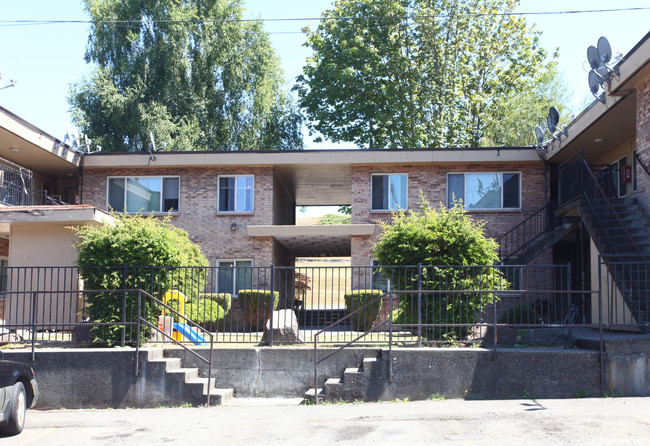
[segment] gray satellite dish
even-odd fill
[[[602,80],[593,68],[589,73],[588,78],[589,87],[593,95],[596,96],[600,88]]]
[[[540,126],[536,126],[535,128],[535,132],[536,138],[538,145],[542,145],[544,142],[544,133]]]
[[[605,37],[600,37],[597,43],[597,48],[600,62],[602,60],[602,64],[606,64],[611,60],[612,52],[611,47],[608,41]]]
[[[547,117],[547,124],[549,129],[552,134],[556,132],[557,126],[559,122],[559,114],[558,110],[554,107],[550,107],[548,116]]]
[[[601,60],[600,58],[598,49],[594,46],[589,46],[587,50],[587,59],[592,69],[597,69],[601,64]]]

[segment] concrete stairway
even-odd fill
[[[187,405],[198,406],[206,404],[208,392],[210,392],[210,405],[221,405],[234,397],[234,389],[220,389],[215,387],[213,379],[208,387],[208,379],[200,377],[198,368],[183,368],[181,358],[164,358],[162,349],[149,350],[146,367],[143,376],[147,383],[149,404],[155,406],[170,406]]]
[[[388,381],[388,362],[381,358],[364,358],[360,366],[355,368],[346,368],[341,378],[330,378],[326,380],[322,388],[310,388],[304,395],[304,401],[308,403],[315,403],[315,396],[318,391],[319,401],[332,402],[344,401],[348,402],[359,401],[376,401],[380,399],[385,385]]]

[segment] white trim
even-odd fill
[[[254,214],[255,206],[255,174],[239,174],[235,175],[217,175],[217,214],[228,214],[230,215],[235,214]],[[249,211],[223,211],[219,209],[220,199],[220,193],[221,189],[220,184],[220,178],[235,178],[235,186],[234,190],[235,194],[235,208],[237,201],[237,179],[251,177],[253,182],[252,189],[252,209]]]
[[[109,196],[110,186],[110,179],[124,179],[124,213],[133,214],[137,214],[141,212],[128,212],[127,197],[127,179],[152,178],[158,178],[161,180],[160,211],[153,212],[155,215],[178,214],[181,206],[181,179],[180,175],[129,175],[125,176],[106,176],[106,210],[111,212]],[[164,189],[164,180],[169,178],[173,178],[178,179],[178,208],[171,211],[163,211]]]
[[[403,210],[408,210],[409,206],[408,207],[409,196],[408,192],[409,188],[409,177],[408,173],[404,172],[388,172],[384,173],[379,172],[375,173],[371,173],[370,184],[370,208],[371,212],[385,212],[389,213],[394,211]],[[387,209],[377,209],[373,208],[373,195],[372,178],[375,176],[389,176],[389,186],[390,184],[390,176],[399,176],[403,175],[406,177],[406,196],[405,194],[406,201],[404,209],[400,207],[397,209],[390,209],[390,199],[389,201]]]
[[[522,198],[523,194],[522,181],[522,175],[521,171],[463,171],[461,172],[447,172],[446,177],[446,194],[445,198],[447,202],[447,208],[450,208],[452,203],[449,200],[449,175],[463,175],[464,197],[455,197],[457,200],[462,199],[464,209],[471,212],[476,211],[507,211],[522,210]],[[499,174],[501,177],[501,207],[497,208],[468,208],[466,202],[465,197],[467,194],[467,174]],[[503,175],[506,174],[517,174],[519,178],[519,183],[518,187],[519,191],[518,207],[503,207],[503,198],[504,188]]]

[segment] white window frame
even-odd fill
[[[514,211],[522,209],[522,175],[521,171],[481,171],[479,172],[466,171],[462,172],[447,172],[446,185],[446,190],[447,208],[451,208],[453,206],[453,202],[449,198],[449,175],[464,175],[464,195],[467,195],[467,175],[476,175],[487,174],[491,175],[496,174],[500,174],[501,188],[501,207],[497,208],[469,208],[465,199],[465,196],[461,197],[455,197],[456,200],[462,200],[463,208],[468,211]],[[504,188],[503,175],[505,174],[517,174],[519,179],[518,183],[519,194],[518,207],[503,207],[503,200]]]
[[[181,180],[179,175],[152,175],[148,176],[142,175],[137,176],[108,176],[106,180],[106,209],[109,211],[116,211],[110,208],[110,180],[119,179],[124,179],[124,213],[133,214],[141,213],[139,211],[133,212],[128,212],[127,195],[128,197],[127,190],[128,179],[150,178],[159,178],[161,182],[160,211],[154,211],[153,214],[178,214],[180,210],[175,208],[170,211],[161,210],[164,209],[164,179],[178,179],[178,208],[181,208]]]
[[[218,272],[221,267],[220,264],[222,262],[228,262],[233,263],[234,272],[233,273],[232,284],[232,288],[233,292],[231,296],[234,299],[238,298],[238,295],[236,291],[237,278],[236,269],[238,262],[250,262],[250,266],[246,266],[245,268],[251,268],[251,275],[253,274],[254,266],[253,259],[249,258],[244,258],[230,259],[225,258],[216,260],[217,272],[217,276],[215,280],[215,292],[219,294],[219,276]]]
[[[392,212],[400,210],[408,210],[408,204],[409,196],[408,192],[409,186],[409,178],[408,173],[402,172],[392,172],[390,173],[372,173],[370,181],[370,206],[372,212]],[[405,207],[399,207],[395,209],[390,209],[390,199],[387,209],[377,209],[373,207],[373,188],[372,190],[373,177],[377,176],[389,176],[389,186],[390,184],[390,176],[406,176],[406,191],[405,195],[406,199]]]
[[[255,174],[239,174],[237,175],[218,175],[217,180],[217,212],[220,214],[253,214],[255,207]],[[219,209],[221,189],[220,183],[222,178],[235,178],[235,186],[234,190],[235,194],[235,203],[237,203],[237,184],[238,178],[248,178],[252,178],[253,184],[251,210],[239,211],[235,210],[229,211],[231,210],[224,211]]]

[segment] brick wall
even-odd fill
[[[8,257],[9,253],[9,241],[8,239],[0,238],[0,256],[7,257]]]
[[[650,78],[648,78],[637,87],[636,96],[636,148],[640,159],[645,165],[650,167]],[[650,178],[643,169],[643,167],[637,163],[637,174],[638,200],[646,215],[650,215]]]
[[[101,209],[107,209],[107,176],[153,176],[180,175],[179,214],[172,214],[171,223],[187,231],[191,239],[199,245],[213,267],[218,259],[253,259],[253,266],[269,266],[274,260],[272,241],[271,237],[252,238],[247,235],[247,225],[271,224],[273,209],[273,167],[230,167],[212,168],[142,168],[102,169],[88,168],[84,169],[83,186],[83,203],[95,206]],[[217,179],[219,175],[251,175],[255,175],[254,212],[250,214],[227,214],[217,213]],[[233,223],[237,225],[235,230],[231,229]]]
[[[374,166],[370,165],[357,165],[352,167],[352,223],[373,223],[390,220],[390,213],[382,212],[372,212],[371,207],[371,173],[408,173],[408,209],[415,209],[419,207],[421,193],[428,202],[435,207],[440,203],[446,204],[447,194],[447,173],[476,172],[520,172],[522,189],[521,201],[522,209],[518,210],[492,211],[470,211],[472,217],[486,222],[484,230],[488,237],[499,237],[533,213],[544,205],[544,166],[540,163],[518,163],[487,165],[483,163],[461,163],[440,165],[402,164]],[[369,237],[352,237],[352,265],[370,265],[371,250],[381,231],[377,229],[374,235]],[[545,253],[541,261],[546,264],[551,263],[551,254]]]

